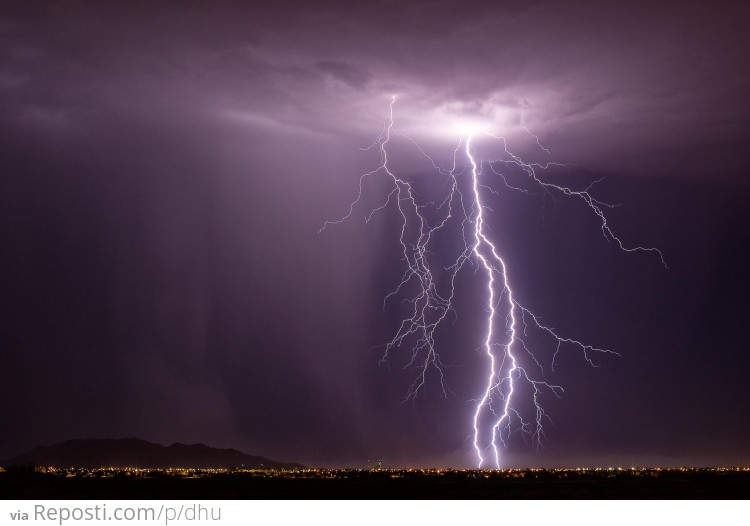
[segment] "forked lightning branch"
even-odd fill
[[[602,235],[625,252],[653,251],[666,267],[661,252],[655,248],[626,245],[609,227],[606,211],[614,206],[593,197],[590,186],[582,191],[547,181],[540,175],[556,163],[528,162],[510,151],[506,138],[494,134],[483,126],[455,124],[458,140],[451,153],[449,166],[440,166],[413,138],[399,131],[394,120],[395,96],[381,132],[368,149],[377,149],[380,164],[359,177],[359,192],[343,218],[325,223],[321,230],[349,219],[362,203],[366,178],[383,177],[389,184],[380,204],[364,212],[368,222],[378,213],[395,212],[399,221],[399,239],[404,267],[401,277],[384,301],[399,297],[406,309],[393,338],[384,345],[383,362],[394,352],[407,352],[407,366],[418,371],[405,397],[413,400],[425,387],[430,373],[439,380],[444,397],[450,392],[436,331],[456,314],[454,307],[459,273],[469,268],[481,278],[483,285],[482,303],[484,308],[482,354],[485,370],[484,376],[476,380],[471,436],[479,467],[501,467],[501,453],[514,434],[522,434],[539,446],[545,437],[544,426],[549,420],[542,403],[545,396],[561,397],[564,388],[544,380],[546,367],[553,372],[558,352],[574,348],[591,366],[597,366],[597,356],[617,353],[609,349],[594,346],[561,333],[541,321],[541,317],[519,298],[512,286],[512,272],[503,256],[503,247],[491,236],[492,212],[487,203],[489,194],[496,193],[498,188],[527,193],[531,187],[547,196],[574,199],[589,209],[599,223]],[[426,198],[415,180],[399,172],[388,157],[395,139],[405,142],[425,160],[441,181],[436,190],[439,196]],[[497,156],[491,159],[479,159],[474,145],[479,139],[494,143]],[[437,250],[451,250],[436,240],[443,234],[454,235],[457,249],[445,258],[434,257]],[[552,358],[550,363],[541,363],[531,341],[549,341]],[[517,186],[505,175],[510,168],[526,177],[525,186]],[[535,141],[537,148],[549,153],[528,129],[523,128]],[[467,352],[467,360],[476,356]]]

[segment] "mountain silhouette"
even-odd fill
[[[200,444],[187,444],[175,443],[169,446],[164,446],[136,438],[112,439],[89,439],[67,440],[50,446],[42,446],[10,459],[0,462],[0,467],[34,465],[63,468],[67,467],[90,468],[113,467],[166,468],[229,468],[242,467],[254,469],[262,468],[271,469],[289,469],[305,467],[300,464],[278,462],[259,456],[249,455],[234,449],[219,449]]]

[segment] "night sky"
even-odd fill
[[[439,160],[452,152],[435,114],[487,119],[509,130],[526,125],[567,169],[549,175],[578,188],[604,176],[591,194],[620,206],[608,212],[609,223],[626,244],[659,247],[670,269],[651,253],[623,253],[604,239],[591,212],[563,198],[555,206],[536,196],[501,190],[486,220],[501,245],[517,294],[559,332],[619,352],[592,369],[575,350],[562,353],[552,380],[566,388],[563,398],[547,400],[548,439],[539,451],[517,439],[504,455],[506,466],[749,464],[750,455],[749,381],[750,211],[747,206],[750,128],[750,13],[743,2],[356,2],[267,2],[47,2],[4,2],[0,13],[0,458],[70,438],[135,436],[164,444],[198,442],[316,466],[364,466],[380,458],[388,466],[474,466],[470,438],[473,401],[482,391],[482,279],[471,270],[461,275],[457,320],[439,331],[452,395],[445,401],[432,383],[413,403],[401,403],[416,372],[407,368],[409,348],[400,349],[382,366],[380,346],[395,335],[402,310],[397,301],[382,305],[404,271],[397,244],[398,220],[392,207],[364,221],[388,190],[374,179],[349,221],[318,233],[324,221],[342,217],[357,194],[360,175],[378,166],[377,151],[363,151],[380,133],[392,94],[398,94],[395,120]],[[406,156],[400,166],[418,176],[421,164]]]

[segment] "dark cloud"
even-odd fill
[[[329,75],[333,78],[346,84],[357,90],[363,90],[371,77],[368,73],[353,65],[345,62],[329,61],[318,61],[317,68],[323,73]]]
[[[726,2],[717,10],[697,4],[665,4],[645,10],[622,3],[584,7],[542,2],[486,6],[483,2],[456,3],[434,2],[395,3],[377,2],[359,6],[289,4],[285,9],[262,3],[251,9],[233,3],[210,7],[198,5],[183,9],[138,4],[132,8],[105,6],[68,8],[39,4],[9,18],[3,34],[6,67],[2,74],[6,113],[23,112],[33,121],[59,121],[98,103],[108,107],[122,105],[127,111],[165,107],[184,112],[239,112],[288,125],[343,134],[370,134],[392,92],[401,95],[401,115],[421,115],[445,104],[493,103],[542,134],[563,129],[577,136],[580,130],[597,138],[606,128],[613,145],[591,141],[589,151],[566,144],[550,144],[564,160],[608,157],[616,147],[627,157],[636,158],[651,148],[655,136],[671,150],[653,171],[660,171],[663,163],[721,133],[727,141],[743,131],[747,110],[733,95],[749,89],[747,75],[742,75],[747,39],[738,17],[726,16],[740,5]],[[739,160],[719,156],[720,169],[732,168]]]

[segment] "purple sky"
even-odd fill
[[[377,155],[360,150],[378,136],[392,95],[397,94],[396,122],[438,157],[451,145],[444,132],[453,118],[481,120],[510,135],[526,125],[569,171],[559,173],[566,185],[584,184],[605,175],[594,194],[622,206],[611,211],[611,225],[628,243],[660,247],[671,269],[665,270],[648,254],[622,254],[602,238],[591,216],[567,203],[543,212],[540,200],[509,192],[498,199],[491,219],[520,291],[556,329],[623,354],[593,370],[572,352],[560,365],[555,380],[567,389],[564,398],[550,403],[549,441],[540,452],[515,443],[506,455],[514,465],[634,464],[721,464],[750,462],[748,347],[747,206],[750,35],[746,28],[748,9],[742,2],[664,2],[655,7],[629,2],[373,2],[344,8],[339,2],[194,3],[12,3],[0,8],[0,364],[0,388],[0,458],[67,438],[136,436],[159,442],[200,442],[313,465],[362,465],[378,457],[389,465],[472,465],[469,399],[478,396],[478,289],[469,272],[459,301],[464,313],[440,344],[456,366],[446,374],[457,396],[446,402],[430,390],[413,405],[400,403],[414,373],[401,370],[403,354],[386,367],[373,347],[390,340],[398,326],[398,307],[380,308],[402,271],[394,245],[394,209],[365,224],[363,217],[383,196],[375,186],[350,221],[318,235],[319,226],[346,213],[362,173],[377,166]]]

